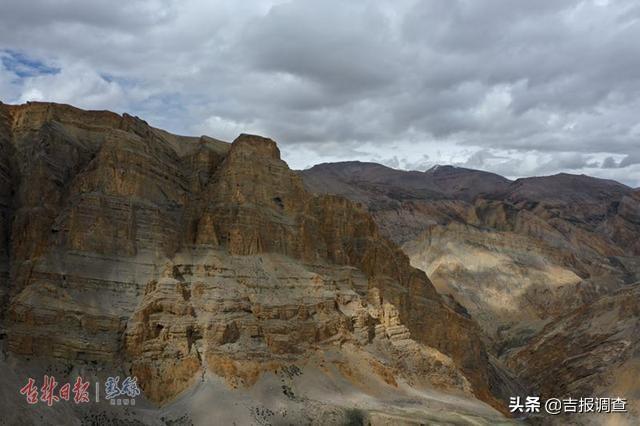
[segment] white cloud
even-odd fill
[[[21,86],[22,92],[18,100],[21,104],[28,101],[48,101],[73,104],[79,107],[87,109],[109,109],[119,111],[127,104],[127,97],[122,87],[116,82],[107,80],[88,67],[77,65],[63,67],[60,73],[23,78]]]
[[[198,133],[210,135],[216,135],[216,138],[228,141],[232,141],[234,139],[241,133],[260,133],[259,131],[251,130],[251,124],[247,123],[243,123],[218,116],[211,116],[205,120],[204,125]]]
[[[138,114],[154,125],[181,133],[209,133],[214,137],[232,139],[239,131],[262,133],[279,141],[284,155],[295,168],[332,160],[374,160],[409,168],[448,163],[465,163],[512,176],[567,171],[601,174],[638,185],[631,160],[617,167],[593,168],[593,160],[640,158],[638,115],[640,111],[640,44],[640,8],[631,0],[616,1],[542,0],[527,3],[504,0],[463,1],[452,0],[373,2],[251,0],[239,2],[200,0],[173,0],[93,1],[5,0],[0,17],[0,50],[18,52],[60,72],[18,76],[19,61],[10,67],[0,64],[0,100],[11,102],[39,99]]]

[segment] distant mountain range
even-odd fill
[[[370,197],[380,196],[382,192],[386,197],[399,201],[424,198],[437,199],[458,199],[471,200],[480,196],[493,199],[507,199],[514,201],[526,199],[539,201],[553,199],[563,202],[598,200],[604,200],[621,195],[627,195],[633,192],[632,188],[615,181],[582,175],[575,175],[564,173],[548,176],[523,178],[513,181],[499,175],[489,172],[447,165],[437,165],[423,172],[399,170],[375,163],[352,161],[319,164],[301,172],[307,185],[311,188],[324,184],[329,186],[333,192],[347,194],[364,192]]]

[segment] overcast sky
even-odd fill
[[[63,102],[90,109],[106,109],[138,115],[153,125],[176,133],[232,139],[240,132],[258,133],[278,140],[285,160],[294,168],[304,168],[320,162],[350,160],[374,161],[398,168],[423,170],[437,164],[452,164],[493,171],[511,177],[569,172],[612,178],[637,187],[640,183],[640,4],[634,1],[496,0],[369,1],[167,0],[2,0],[0,15],[0,101],[17,104],[30,100]]]

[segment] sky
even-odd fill
[[[371,161],[402,169],[424,170],[441,163],[492,171],[511,178],[567,172],[615,179],[634,187],[640,187],[640,3],[632,0],[547,0],[525,1],[501,0],[348,1],[274,0],[2,0],[0,19],[0,101],[17,104],[32,100],[67,103],[86,109],[105,109],[139,116],[153,125],[182,135],[206,135],[231,141],[241,132],[265,135],[277,141],[290,167],[300,169],[322,162],[356,160]]]

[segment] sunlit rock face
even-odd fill
[[[0,198],[2,202],[1,257],[4,345],[11,357],[79,364],[124,366],[126,372],[137,376],[147,400],[166,405],[207,378],[223,379],[231,389],[250,388],[286,365],[302,365],[363,388],[374,377],[390,389],[440,389],[503,408],[507,377],[489,358],[479,327],[460,307],[442,299],[424,272],[414,268],[399,246],[380,232],[375,220],[360,205],[336,195],[314,195],[305,188],[302,178],[282,161],[276,142],[259,136],[241,135],[231,144],[206,137],[180,137],[151,127],[139,118],[107,112],[84,111],[65,105],[33,103],[19,106],[0,105]],[[501,416],[488,408],[489,416]]]
[[[638,330],[638,316],[634,306],[640,281],[640,192],[613,181],[565,174],[512,181],[490,173],[448,166],[433,168],[424,172],[405,172],[370,163],[347,162],[321,165],[300,172],[308,189],[316,193],[340,194],[359,203],[369,211],[384,235],[400,244],[414,266],[426,272],[436,289],[453,308],[469,314],[480,326],[488,338],[489,352],[508,364],[516,375],[534,392],[547,396],[573,395],[577,392],[606,393],[607,389],[626,389],[622,393],[637,402],[638,386],[625,382],[626,369],[633,374],[639,357],[632,330]]]

